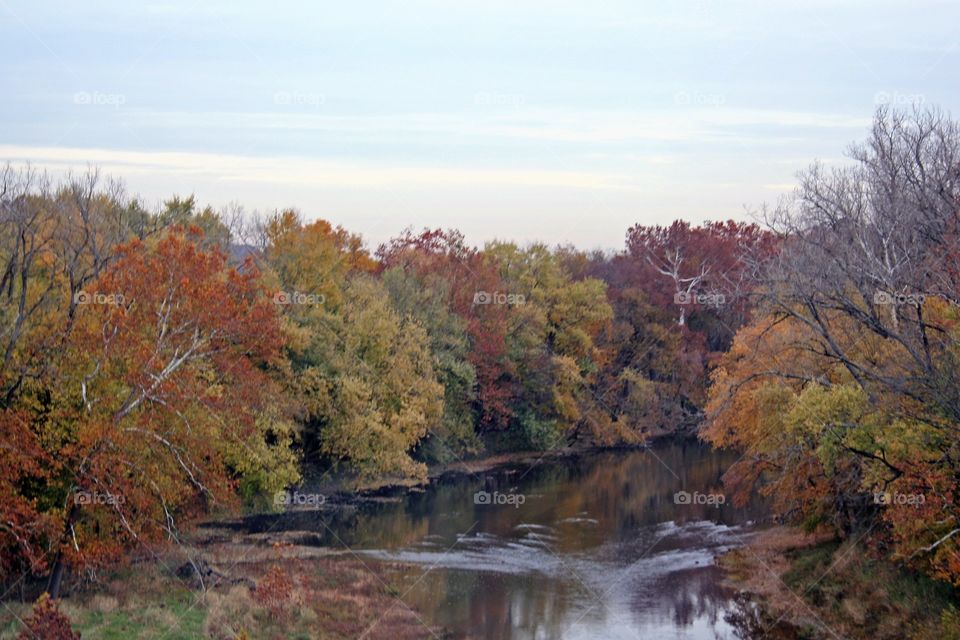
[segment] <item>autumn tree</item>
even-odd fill
[[[605,355],[595,344],[595,337],[612,318],[612,310],[607,300],[605,283],[593,278],[573,279],[556,254],[540,243],[522,249],[511,243],[491,243],[483,251],[497,264],[504,287],[505,299],[490,302],[509,307],[508,352],[518,373],[522,394],[517,403],[519,416],[515,429],[525,445],[540,448],[555,446],[568,437],[575,437],[581,428],[588,430],[596,411],[595,377]],[[594,428],[592,435],[601,436],[600,430]]]
[[[487,296],[506,292],[496,261],[489,255],[467,245],[462,234],[457,231],[426,230],[418,235],[409,230],[381,246],[376,253],[385,268],[399,268],[420,278],[441,278],[446,282],[449,295],[449,308],[464,321],[470,344],[468,359],[476,374],[476,393],[472,400],[477,418],[477,430],[481,433],[494,433],[508,428],[514,415],[519,382],[514,364],[507,353],[511,308],[507,305],[487,303]]]
[[[959,479],[957,426],[960,421],[956,368],[958,347],[956,270],[943,260],[956,254],[956,233],[960,195],[960,127],[936,111],[896,112],[880,109],[866,144],[851,147],[851,165],[828,170],[817,164],[802,174],[795,195],[767,213],[772,226],[784,239],[782,251],[754,262],[761,279],[759,303],[762,316],[740,333],[715,374],[705,435],[718,444],[736,443],[747,449],[747,461],[732,471],[731,479],[772,486],[786,510],[808,520],[829,522],[842,533],[868,526],[878,517],[885,521],[899,557],[955,582],[960,580],[956,494]],[[880,503],[873,499],[876,492],[923,495],[923,505]]]
[[[597,394],[610,431],[620,434],[621,439],[627,442],[644,440],[652,436],[686,429],[697,412],[696,402],[700,402],[702,393],[700,372],[704,362],[698,357],[693,362],[683,359],[693,351],[688,345],[692,338],[677,331],[672,313],[650,303],[646,293],[639,287],[630,286],[618,292],[611,302],[615,311],[614,320],[597,336],[598,345],[609,353],[605,364],[598,373]]]
[[[421,276],[396,266],[383,272],[382,282],[389,294],[393,306],[401,316],[413,318],[427,333],[434,371],[444,391],[444,409],[442,419],[430,429],[423,443],[425,459],[448,462],[463,456],[479,452],[482,446],[475,430],[477,420],[475,409],[477,378],[475,369],[469,358],[470,342],[465,320],[451,310],[450,282],[439,273],[424,272]]]
[[[310,389],[310,400],[320,432],[319,439],[321,452],[333,460],[347,462],[365,478],[388,476],[425,478],[426,467],[411,457],[412,450],[441,419],[443,410],[443,389],[434,372],[427,333],[413,317],[399,315],[392,307],[386,291],[377,280],[359,274],[351,279],[344,291],[345,301],[341,313],[335,315],[324,325],[316,327],[312,345],[317,350],[318,364],[307,373]]]
[[[732,220],[724,222],[709,222],[697,227],[679,219],[667,227],[637,225],[629,229],[627,235],[627,259],[639,264],[638,274],[646,280],[645,285],[652,303],[675,309],[679,326],[688,325],[705,336],[711,351],[721,351],[727,348],[734,332],[747,319],[750,306],[749,297],[755,285],[752,266],[758,256],[767,256],[773,253],[776,243],[774,235],[755,224],[738,223]]]
[[[71,176],[62,184],[53,186],[47,176],[28,168],[19,171],[8,165],[0,173],[0,321],[0,395],[0,407],[10,407],[26,381],[44,377],[71,328],[77,305],[77,296],[87,284],[99,275],[114,256],[113,247],[134,237],[145,237],[150,226],[149,217],[136,202],[125,199],[121,183],[103,179],[96,170],[81,176]]]
[[[0,485],[6,498],[1,507],[3,525],[0,529],[0,574],[6,576],[17,573],[42,571],[47,565],[49,542],[59,527],[55,494],[46,487],[56,473],[58,452],[40,439],[33,419],[48,408],[50,390],[58,387],[52,380],[62,373],[58,364],[69,340],[86,288],[115,260],[114,245],[132,238],[148,236],[152,227],[150,216],[136,201],[125,198],[121,183],[103,178],[96,169],[80,176],[70,175],[57,186],[47,176],[28,167],[19,170],[7,165],[0,173],[0,352],[0,438],[4,443],[0,457]]]
[[[290,448],[290,426],[270,410],[277,398],[264,368],[277,357],[281,342],[273,303],[267,299],[250,264],[242,273],[226,267],[226,258],[219,250],[201,251],[193,237],[174,231],[152,242],[133,241],[119,246],[111,260],[78,301],[72,326],[52,364],[53,374],[24,383],[16,408],[5,411],[2,425],[19,433],[20,450],[42,449],[21,472],[44,478],[46,484],[18,483],[14,504],[27,502],[41,515],[36,524],[55,523],[45,546],[54,559],[48,590],[56,598],[65,566],[90,568],[117,559],[125,547],[178,539],[179,525],[217,505],[230,505],[238,485],[247,474],[258,476],[266,492],[298,477]]]
[[[289,211],[277,215],[266,225],[268,239],[267,262],[279,287],[278,308],[283,309],[290,373],[287,388],[300,408],[300,423],[308,453],[321,456],[328,462],[347,464],[365,479],[379,475],[423,476],[426,468],[412,459],[411,454],[430,429],[439,425],[444,390],[436,378],[425,329],[406,313],[396,311],[381,283],[366,274],[375,270],[377,265],[365,252],[359,239],[322,221],[304,224],[295,212]]]

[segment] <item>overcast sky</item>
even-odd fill
[[[776,200],[810,161],[840,162],[848,142],[863,138],[876,104],[936,104],[960,117],[960,2],[892,2],[672,0],[663,2],[530,0],[359,2],[130,2],[0,0],[0,159],[63,170],[98,164],[152,204],[176,193],[218,206],[233,200],[262,211],[295,205],[308,218],[323,217],[361,233],[373,246],[408,226],[459,227],[473,244],[496,238],[569,242],[583,248],[620,248],[629,225],[745,217],[745,208]]]

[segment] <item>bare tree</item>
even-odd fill
[[[925,403],[935,403],[956,421],[960,420],[960,397],[955,370],[944,370],[944,359],[933,356],[952,347],[947,329],[924,314],[924,299],[935,296],[956,304],[958,300],[958,271],[943,262],[958,260],[960,207],[960,127],[937,110],[898,112],[882,108],[877,112],[868,141],[850,148],[851,165],[829,169],[817,163],[801,174],[796,193],[765,214],[768,224],[785,239],[783,251],[754,265],[765,283],[763,299],[773,313],[799,321],[816,334],[822,354],[842,365],[870,394],[884,388]],[[857,349],[858,339],[870,334],[896,343],[903,357],[881,361],[865,356]]]

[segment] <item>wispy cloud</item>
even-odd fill
[[[321,187],[368,188],[388,187],[395,189],[429,186],[480,184],[592,189],[637,189],[628,175],[580,171],[520,170],[494,170],[479,168],[440,166],[387,166],[376,163],[361,164],[304,157],[246,156],[189,152],[132,151],[103,149],[0,145],[0,157],[55,171],[75,170],[89,164],[97,166],[110,173],[125,176],[168,174],[201,176],[223,182],[259,182],[275,184],[297,184]]]
[[[549,109],[530,107],[519,109],[500,108],[492,112],[390,114],[361,116],[295,112],[226,112],[130,110],[125,119],[131,124],[143,128],[176,128],[191,127],[207,129],[276,130],[328,133],[341,137],[376,137],[379,141],[412,136],[441,136],[452,144],[465,138],[581,143],[691,142],[708,143],[755,142],[774,143],[797,135],[797,130],[822,129],[862,130],[869,125],[870,117],[853,117],[840,114],[751,109],[686,107],[681,105],[670,109],[628,111]],[[767,127],[775,127],[779,132],[772,135]],[[764,126],[762,133],[752,129]]]

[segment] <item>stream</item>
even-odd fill
[[[738,610],[733,591],[723,585],[723,572],[714,563],[715,556],[744,543],[766,512],[758,501],[737,509],[722,492],[721,474],[738,458],[734,451],[718,451],[696,441],[667,441],[645,450],[603,451],[510,464],[474,474],[449,474],[433,480],[426,488],[335,510],[299,511],[258,519],[248,530],[305,531],[313,534],[312,543],[337,548],[366,563],[388,563],[397,576],[398,596],[429,625],[445,629],[451,638],[543,639],[692,638],[742,638],[730,618]]]

